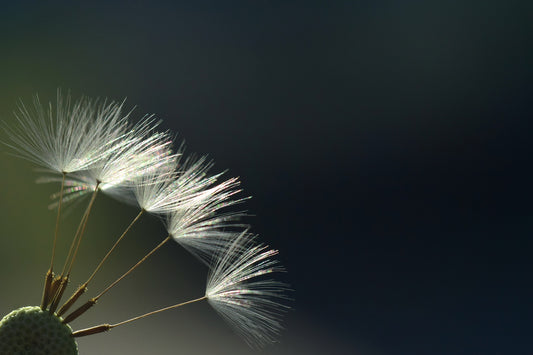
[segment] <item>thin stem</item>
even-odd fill
[[[206,297],[208,296],[204,296],[199,298],[178,304],[170,306],[157,310],[149,312],[144,314],[124,321],[114,324],[110,325],[110,328],[114,328],[134,321],[165,311],[183,306],[189,304],[201,301],[208,298]]]
[[[62,271],[61,275],[64,275],[66,271],[67,266],[71,256],[79,234],[83,223],[86,217],[87,212],[87,208],[86,210],[82,216],[76,232],[70,246],[69,251],[65,260]]]
[[[171,306],[167,307],[138,316],[115,324],[104,324],[92,327],[77,331],[72,333],[72,337],[79,337],[97,334],[108,331],[113,328],[153,315],[161,312],[176,308],[189,304],[201,301],[208,298],[204,295],[203,297],[185,302]]]
[[[106,288],[98,295],[92,298],[84,304],[75,310],[65,317],[63,321],[64,324],[67,324],[80,316],[96,304],[99,299],[112,288],[133,271],[141,264],[160,248],[167,242],[171,239],[170,235],[166,238],[146,255],[133,266],[125,273],[116,280],[110,285]]]
[[[118,239],[112,247],[101,261],[89,278],[86,282],[85,284],[87,284],[92,280],[103,264],[107,259],[111,253],[112,253],[119,243],[143,214],[145,211],[143,208],[130,224]]]
[[[51,305],[49,311],[50,313],[54,313],[57,308],[65,290],[70,278],[70,272],[71,270],[85,229],[91,209],[96,197],[100,183],[98,180],[88,206],[81,220],[75,235],[73,239],[66,259],[63,268],[61,275],[61,282],[55,293],[51,295]],[[65,277],[65,273],[71,254],[73,255],[70,262],[70,266]],[[76,248],[73,254],[72,253],[75,244]]]
[[[89,284],[101,267],[120,242],[129,231],[132,227],[143,214],[145,211],[143,208],[118,239],[101,261],[86,282],[78,287],[78,288],[65,304],[60,308],[58,312],[58,316],[62,315],[76,302],[78,298],[86,292],[88,284]]]
[[[119,282],[133,271],[149,257],[159,249],[167,242],[171,239],[170,235],[166,238],[151,251],[133,266],[125,273],[109,286],[105,289],[97,296],[94,298],[97,300],[101,297],[106,293]]]
[[[64,263],[63,268],[61,275],[64,276],[72,254],[77,240],[81,230],[88,215],[91,206],[90,202],[81,218],[81,219],[73,239],[71,243],[67,257]],[[91,200],[92,201],[98,189],[98,183],[97,186],[94,191]]]
[[[65,171],[62,174],[62,179],[60,193],[58,208],[58,210],[56,218],[56,222],[54,238],[53,245],[51,261],[50,266],[50,270],[54,269],[53,268],[54,261],[55,257],[56,245],[58,237],[59,231],[59,224],[61,212],[63,195],[64,191],[64,186],[66,175]]]
[[[63,195],[64,185],[66,174],[67,173],[63,172],[61,185],[59,202],[54,236],[52,252],[51,260],[49,269],[46,274],[45,281],[42,298],[41,307],[43,310],[47,307],[50,302],[51,289],[54,278],[53,267],[55,257],[56,245],[58,236],[59,224],[62,202]]]
[[[70,274],[71,271],[75,261],[85,230],[89,217],[91,210],[97,195],[98,189],[100,183],[98,182],[96,185],[95,191],[94,191],[90,202],[88,206],[87,211],[80,234],[78,238],[77,245],[72,258],[67,274]]]

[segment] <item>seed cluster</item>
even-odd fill
[[[17,309],[5,316],[0,322],[0,354],[21,355],[78,355],[78,350],[77,345],[72,336],[72,330],[69,326],[62,323],[60,318],[45,311],[38,307],[31,306]]]
[[[5,127],[10,140],[7,144],[19,155],[47,170],[40,182],[60,183],[61,189],[53,197],[58,199],[52,206],[57,212],[50,265],[46,274],[40,307],[26,307],[13,311],[0,322],[0,355],[78,354],[75,337],[98,334],[143,318],[188,304],[205,300],[253,347],[259,347],[276,341],[282,328],[282,315],[288,310],[287,285],[269,277],[274,273],[285,271],[275,258],[277,251],[259,243],[249,231],[249,226],[240,220],[246,213],[227,209],[248,199],[238,197],[240,183],[237,178],[224,179],[223,173],[210,174],[213,164],[207,157],[185,156],[183,143],[176,151],[173,146],[173,133],[157,131],[158,121],[150,114],[133,125],[129,120],[129,113],[123,113],[123,103],[85,99],[75,101],[58,93],[57,105],[42,106],[36,97],[33,109],[21,105],[13,127]],[[67,324],[81,316],[104,295],[170,240],[174,240],[200,259],[210,269],[205,294],[201,297],[166,307],[113,324],[106,323],[73,332]],[[135,205],[141,210],[101,260],[87,280],[63,303],[66,290],[96,197],[102,193],[126,203]],[[101,292],[73,310],[72,307],[86,291],[90,282],[135,223],[143,214],[154,214],[163,221],[168,233],[165,239]],[[55,259],[62,212],[69,201],[89,195],[90,199],[76,232],[71,238],[70,248],[63,263]]]

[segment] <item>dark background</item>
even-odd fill
[[[533,224],[531,154],[533,67],[533,2],[526,1],[261,1],[161,2],[133,1],[126,4],[85,2],[5,4],[0,14],[0,115],[8,124],[19,97],[28,103],[35,92],[52,101],[59,86],[76,96],[106,97],[137,106],[135,114],[154,113],[164,120],[162,127],[173,131],[186,140],[190,152],[211,155],[218,171],[228,169],[228,176],[241,176],[245,193],[254,197],[247,204],[254,230],[264,242],[279,250],[293,288],[294,306],[279,344],[264,349],[263,354],[531,354]],[[42,277],[47,267],[54,214],[46,210],[47,196],[58,188],[35,184],[31,165],[3,154],[2,165],[0,221],[5,234],[0,243],[1,313],[39,301]],[[255,354],[205,305],[194,305],[79,341],[80,354]],[[73,323],[75,329],[124,319],[146,311],[201,295],[206,269],[173,244],[142,269],[84,319]],[[109,241],[103,236],[117,235],[137,211],[103,198],[92,220],[93,243],[86,242],[78,273],[91,268]],[[122,270],[158,242],[163,227],[150,218],[112,264]],[[77,211],[65,218],[65,228],[75,228]],[[110,266],[108,281],[121,273]]]

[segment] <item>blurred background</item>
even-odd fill
[[[151,112],[164,120],[161,127],[175,131],[193,153],[208,154],[216,161],[215,171],[228,170],[227,176],[240,176],[245,193],[254,197],[246,204],[253,230],[264,242],[279,250],[295,300],[279,343],[262,350],[262,354],[356,354],[367,355],[440,354],[531,354],[533,221],[531,155],[533,67],[533,3],[529,1],[205,1],[164,3],[155,1],[11,3],[0,10],[0,118],[9,125],[19,98],[28,103],[36,92],[43,102],[54,99],[57,87],[74,95],[126,100],[136,118]],[[35,184],[35,166],[6,154],[0,154],[0,283],[0,314],[40,302],[43,277],[48,267],[55,214],[46,208],[57,186]],[[79,340],[80,354],[255,354],[206,304],[196,304]],[[174,243],[167,246],[101,300],[96,307],[71,325],[76,329],[116,322],[148,311],[203,295],[207,269]],[[105,251],[138,211],[103,197],[97,201],[73,276],[73,287],[84,281]],[[90,288],[90,298],[166,236],[163,228],[156,219],[144,218]],[[73,209],[62,221],[63,253],[83,207]]]

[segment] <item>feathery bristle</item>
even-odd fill
[[[57,103],[55,107],[50,103],[47,110],[42,106],[37,95],[33,101],[33,107],[28,108],[21,101],[19,111],[15,112],[16,124],[12,127],[4,126],[10,140],[6,145],[10,146],[16,154],[44,168],[56,173],[69,173],[86,169],[106,156],[109,146],[109,142],[119,137],[127,126],[127,115],[122,115],[122,103],[93,100],[84,97],[72,103],[69,95],[63,96],[58,89],[57,98]]]
[[[269,343],[275,342],[282,328],[281,319],[284,313],[288,310],[286,293],[289,289],[287,285],[281,282],[266,278],[272,273],[284,271],[277,260],[272,258],[279,253],[262,245],[256,245],[253,238],[244,233],[234,241],[226,252],[219,255],[217,261],[209,275],[206,290],[206,295],[210,304],[245,340],[251,347],[260,347]]]
[[[180,244],[205,263],[210,264],[214,255],[227,248],[230,243],[235,239],[235,228],[241,228],[245,226],[235,221],[243,216],[244,212],[230,212],[220,213],[218,211],[241,202],[245,199],[230,199],[241,190],[235,189],[240,183],[235,177],[203,191],[195,191],[183,206],[176,208],[167,215],[166,224],[169,234]]]

